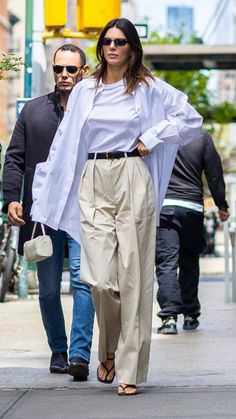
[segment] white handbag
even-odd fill
[[[49,235],[46,235],[45,232],[44,225],[40,223],[43,234],[35,238],[34,238],[37,222],[35,222],[34,225],[32,232],[31,240],[25,242],[24,245],[24,256],[27,262],[33,262],[35,263],[43,260],[47,258],[52,256],[53,252],[53,248],[52,241]]]

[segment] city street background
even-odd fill
[[[5,303],[0,303],[0,419],[125,419],[187,418],[218,419],[236,418],[236,302],[225,302],[223,231],[217,233],[217,249],[219,257],[205,257],[200,260],[201,276],[199,294],[202,307],[199,330],[189,332],[182,329],[183,317],[178,318],[178,336],[160,335],[156,334],[160,321],[156,315],[158,308],[155,297],[157,286],[154,293],[152,341],[148,383],[139,386],[139,394],[134,397],[117,397],[116,382],[109,386],[99,384],[96,378],[98,329],[95,321],[89,380],[85,382],[76,382],[68,375],[49,374],[50,353],[43,328],[38,301],[37,288],[31,283],[27,299],[20,301],[17,295],[8,294]],[[26,39],[27,7],[30,3],[25,0],[2,0],[0,6],[0,53],[10,51],[27,61],[29,57],[30,45],[32,45],[32,61],[26,69],[12,75],[9,81],[1,79],[0,124],[0,137],[4,152],[10,139],[16,119],[17,98],[38,96],[53,89],[52,59],[55,49],[66,41],[62,38],[49,39],[42,45],[42,13],[35,13],[32,39]],[[236,0],[145,0],[122,0],[122,14],[138,24],[147,23],[149,29],[166,33],[170,30],[177,34],[175,27],[168,27],[168,17],[173,17],[175,5],[188,19],[190,33],[195,33],[199,41],[206,45],[236,45]],[[231,215],[235,215],[236,192],[235,187],[235,150],[236,124],[231,122],[220,132],[220,143],[224,145],[230,157],[226,179]],[[236,69],[227,69],[223,71],[211,70],[209,84],[216,102],[236,102]],[[69,287],[68,272],[64,272],[62,285],[63,301],[68,337],[70,330],[72,302],[72,296],[68,294]],[[87,50],[95,41],[72,39],[74,43]],[[75,25],[74,0],[67,0],[71,11],[67,19]],[[42,11],[42,0],[34,0],[35,9]],[[28,96],[26,87],[30,88],[32,74],[32,88]],[[29,78],[27,85],[25,75]]]

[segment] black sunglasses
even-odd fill
[[[105,46],[110,46],[113,41],[115,46],[116,47],[120,47],[125,46],[125,45],[130,43],[127,39],[123,38],[118,38],[113,40],[110,38],[104,37],[101,41],[102,45]]]
[[[59,74],[63,72],[64,68],[65,68],[67,73],[74,74],[80,69],[84,66],[79,67],[72,65],[65,66],[59,65],[53,65],[53,69],[54,73]]]

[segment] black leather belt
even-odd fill
[[[136,147],[133,151],[129,152],[118,151],[99,153],[89,153],[88,155],[88,159],[94,159],[96,155],[96,159],[117,159],[126,157],[127,154],[127,157],[141,157],[139,153],[137,148]]]

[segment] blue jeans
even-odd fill
[[[50,348],[53,352],[64,352],[68,349],[64,317],[61,302],[61,296],[60,292],[66,243],[68,242],[70,275],[73,293],[73,314],[70,339],[69,358],[70,360],[75,357],[80,357],[89,362],[92,342],[94,315],[94,309],[89,286],[87,284],[80,282],[80,245],[66,233],[60,230],[56,231],[49,228],[49,233],[53,243],[53,255],[49,258],[37,263],[39,286],[39,300],[41,313]]]

